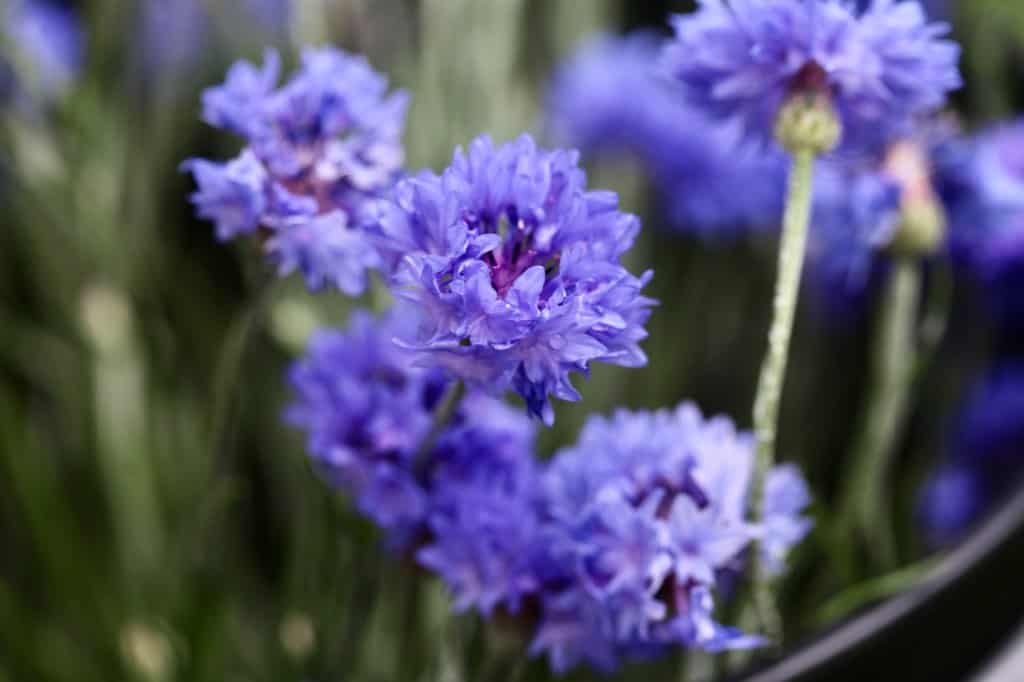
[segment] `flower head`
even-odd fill
[[[327,480],[350,496],[360,511],[385,530],[391,544],[411,552],[422,565],[438,573],[454,593],[458,609],[474,607],[487,614],[499,605],[514,611],[523,595],[534,589],[536,582],[530,561],[539,522],[537,467],[533,452],[534,427],[524,414],[484,395],[469,394],[431,446],[424,444],[433,422],[433,413],[445,389],[445,379],[437,372],[411,367],[409,353],[391,342],[407,321],[395,315],[378,321],[365,312],[354,313],[348,331],[321,331],[312,339],[307,357],[295,364],[289,374],[296,398],[286,414],[290,423],[306,431],[308,452],[317,468]]]
[[[188,161],[183,167],[193,172],[200,190],[192,197],[202,216],[216,219],[219,238],[226,239],[254,229],[251,211],[257,208],[255,224],[267,231],[266,249],[283,274],[301,270],[312,290],[331,283],[349,295],[359,295],[366,286],[366,271],[381,266],[365,219],[373,204],[390,191],[404,163],[401,136],[407,99],[403,92],[388,94],[386,80],[359,57],[331,48],[304,50],[300,70],[286,83],[278,88],[279,57],[269,50],[261,67],[242,61],[231,67],[224,84],[203,92],[203,118],[209,123],[244,137],[248,144],[238,159],[220,167],[201,160]],[[235,215],[239,201],[247,206],[241,217]]]
[[[544,494],[547,522],[544,538],[546,578],[540,591],[544,614],[533,648],[547,653],[558,672],[584,661],[603,669],[613,669],[620,658],[674,644],[717,650],[758,645],[761,640],[719,625],[712,619],[713,593],[720,572],[738,567],[742,551],[753,537],[762,537],[773,559],[781,560],[786,550],[806,533],[809,523],[800,516],[809,499],[796,471],[788,466],[772,471],[763,528],[747,521],[748,488],[753,464],[753,443],[749,434],[738,433],[727,418],[704,419],[695,406],[686,403],[675,410],[650,413],[617,412],[610,418],[590,418],[577,444],[556,454],[544,476]]]
[[[540,531],[538,467],[534,457],[532,424],[525,415],[485,396],[476,395],[461,417],[441,438],[433,458],[434,468],[429,483],[432,494],[431,512],[428,519],[431,540],[417,551],[418,563],[440,575],[455,597],[456,611],[474,607],[486,615],[499,606],[512,613],[519,611],[523,599],[537,590],[538,584],[533,562]]]
[[[580,398],[569,379],[570,371],[586,372],[594,360],[632,367],[647,362],[638,344],[647,335],[643,327],[653,302],[639,293],[652,274],[634,277],[619,262],[620,256],[629,249],[640,227],[636,217],[619,212],[614,192],[588,191],[575,152],[542,150],[526,135],[498,147],[487,136],[473,140],[467,152],[457,150],[451,166],[440,176],[427,172],[400,182],[395,191],[395,204],[378,215],[382,256],[397,266],[392,285],[396,294],[425,312],[417,335],[402,340],[428,364],[440,365],[474,385],[500,390],[511,387],[525,399],[529,412],[551,423],[554,415],[547,396],[570,400]]]
[[[735,132],[682,102],[669,81],[655,68],[663,41],[652,34],[638,33],[623,37],[603,36],[587,43],[557,70],[547,98],[548,126],[555,137],[591,155],[628,154],[636,156],[656,186],[663,211],[673,227],[709,239],[730,238],[754,229],[773,229],[780,221],[785,169],[781,155],[747,147],[737,149]]]
[[[428,511],[428,495],[413,473],[413,459],[432,422],[431,411],[442,392],[444,380],[435,373],[409,369],[407,353],[391,343],[391,338],[403,321],[393,317],[379,322],[366,313],[355,313],[346,332],[321,330],[311,339],[308,356],[293,366],[288,376],[296,397],[287,414],[288,422],[307,431],[307,451],[326,479],[352,496],[360,511],[397,536],[410,535],[424,520]]]
[[[770,137],[783,104],[793,95],[808,94],[824,97],[837,111],[846,148],[872,146],[906,130],[914,117],[942,106],[947,92],[960,86],[957,45],[941,38],[948,32],[948,25],[929,22],[917,0],[873,0],[861,13],[839,0],[702,0],[696,13],[672,18],[676,36],[663,55],[666,69],[679,81],[686,96],[697,106],[718,118],[733,120],[752,138],[765,141]]]

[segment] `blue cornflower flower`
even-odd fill
[[[655,68],[664,40],[652,34],[636,33],[625,37],[601,36],[590,41],[557,70],[546,99],[548,125],[556,139],[580,148],[585,154],[629,154],[637,157],[657,188],[661,207],[673,227],[708,238],[731,238],[753,229],[773,229],[780,220],[786,166],[781,155],[745,146],[738,149],[736,131],[709,119],[707,115],[682,102],[672,83]]]
[[[567,400],[580,399],[569,379],[570,371],[587,372],[590,362],[599,361],[631,367],[642,366],[647,361],[638,344],[646,335],[643,327],[653,301],[639,294],[652,273],[635,278],[620,265],[620,256],[630,248],[640,227],[637,217],[619,212],[614,192],[588,191],[575,152],[542,150],[526,135],[498,147],[486,135],[471,142],[467,153],[457,149],[451,166],[440,176],[425,172],[402,181],[395,189],[395,205],[378,213],[377,228],[383,235],[380,246],[383,256],[397,266],[392,283],[397,296],[425,311],[418,334],[402,341],[418,352],[425,363],[442,366],[471,384],[500,391],[511,387],[524,398],[529,412],[550,424],[554,418],[548,395]]]
[[[183,166],[194,173],[201,190],[192,196],[202,216],[221,216],[217,236],[225,240],[252,229],[248,213],[239,224],[229,225],[236,210],[238,194],[222,190],[238,178],[230,173],[257,164],[262,168],[262,197],[252,197],[247,207],[259,206],[258,225],[267,231],[266,249],[283,274],[301,270],[311,290],[330,283],[350,295],[360,295],[366,287],[366,272],[381,266],[366,220],[376,202],[390,192],[401,171],[403,160],[401,141],[407,98],[403,92],[388,94],[386,79],[370,68],[365,59],[331,48],[304,50],[300,69],[285,85],[276,87],[280,66],[276,52],[267,50],[262,68],[244,61],[231,67],[224,84],[203,92],[203,117],[206,122],[244,137],[248,143],[238,160],[223,166],[219,180],[210,162],[190,161]],[[251,181],[258,175],[254,170],[245,174]]]
[[[810,93],[827,96],[838,111],[846,148],[872,146],[906,132],[914,117],[942,106],[947,93],[962,84],[957,67],[959,47],[941,37],[949,31],[945,23],[929,23],[918,1],[874,0],[860,13],[840,0],[701,0],[697,12],[672,18],[676,37],[663,54],[665,67],[681,84],[685,95],[697,106],[719,118],[735,121],[752,138],[764,142],[771,138],[781,105],[793,94]]]
[[[428,494],[413,472],[413,459],[432,423],[431,412],[443,389],[443,380],[437,373],[409,368],[408,354],[390,341],[404,321],[391,317],[379,322],[365,312],[354,313],[347,331],[321,330],[312,338],[307,357],[295,364],[288,375],[296,398],[287,413],[288,422],[307,431],[307,451],[326,479],[349,494],[361,511],[399,540],[411,535],[423,525],[429,509]]]
[[[391,342],[409,320],[394,314],[380,321],[363,312],[355,313],[347,331],[321,331],[312,339],[307,357],[294,365],[289,376],[296,398],[286,414],[289,422],[307,432],[307,451],[324,477],[351,497],[360,511],[385,530],[389,543],[412,554],[420,564],[438,574],[454,594],[456,609],[476,608],[487,615],[499,606],[512,613],[539,584],[532,560],[540,529],[539,482],[533,450],[534,425],[524,414],[482,394],[469,394],[434,443],[424,444],[446,384],[439,372],[412,367],[408,352]]]
[[[432,458],[433,466],[429,482],[433,505],[427,522],[432,539],[415,554],[419,563],[439,574],[454,595],[456,611],[474,607],[486,615],[499,606],[512,613],[519,611],[522,599],[537,590],[538,581],[533,562],[540,531],[539,474],[534,449],[535,426],[526,416],[494,399],[477,394],[469,397],[456,420],[440,438]]]
[[[746,509],[753,464],[753,440],[724,417],[705,419],[693,404],[684,404],[675,410],[650,413],[618,411],[609,418],[595,417],[587,421],[577,444],[556,454],[543,478],[546,525],[543,534],[544,557],[540,560],[542,619],[532,650],[546,653],[558,673],[584,661],[604,670],[613,670],[622,657],[651,652],[673,644],[716,650],[759,645],[760,640],[717,624],[712,617],[714,591],[719,573],[738,568],[743,550],[754,537],[762,538],[771,557],[780,563],[786,550],[806,533],[810,523],[800,515],[809,501],[803,481],[791,466],[772,470],[766,497],[764,524],[750,524]]]
[[[1008,491],[1016,485],[1024,471],[1024,453],[1020,450],[1024,439],[1024,365],[1018,361],[997,365],[974,389],[956,419],[949,460],[925,486],[919,505],[919,512],[928,537],[937,544],[946,544],[959,538]]]
[[[80,71],[84,55],[84,36],[76,13],[69,8],[38,0],[10,0],[0,13],[3,19],[3,31],[10,43],[13,53],[15,70],[23,86],[33,95],[41,96],[44,100],[55,97],[68,89]],[[5,89],[0,81],[0,90]]]

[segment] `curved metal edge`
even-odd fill
[[[746,682],[786,682],[820,680],[836,681],[877,679],[928,680],[960,679],[999,643],[999,635],[1008,634],[1024,616],[1024,490],[1020,491],[997,513],[946,558],[917,587],[870,610],[777,661],[763,664],[736,679]]]

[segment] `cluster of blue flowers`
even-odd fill
[[[304,50],[300,70],[285,84],[278,88],[279,56],[268,50],[261,68],[244,61],[232,67],[224,84],[203,93],[203,119],[208,123],[243,137],[248,143],[238,157],[224,164],[196,158],[183,166],[193,173],[199,189],[191,198],[201,216],[215,222],[218,239],[227,240],[261,230],[264,247],[283,275],[299,270],[312,290],[330,283],[349,295],[360,295],[367,285],[367,271],[380,266],[380,259],[366,228],[366,214],[373,201],[389,194],[403,167],[403,149],[401,141],[407,98],[403,92],[389,94],[386,79],[372,69],[364,59],[330,48]]]
[[[752,439],[723,417],[705,419],[693,404],[654,413],[617,412],[610,418],[591,418],[576,445],[560,452],[544,466],[534,456],[534,426],[528,418],[484,394],[470,393],[435,441],[426,440],[446,383],[442,373],[413,367],[406,350],[388,341],[408,322],[397,314],[380,321],[359,312],[347,332],[320,332],[290,375],[296,398],[288,414],[291,422],[307,431],[309,452],[325,479],[349,493],[362,513],[384,529],[391,545],[439,575],[452,592],[457,610],[474,609],[487,616],[499,609],[537,627],[531,650],[547,654],[555,671],[564,671],[582,662],[610,671],[625,657],[649,655],[671,644],[714,650],[760,645],[761,639],[715,623],[712,615],[716,586],[723,577],[742,571],[745,546],[757,538],[766,561],[778,571],[791,547],[807,533],[811,523],[802,514],[810,499],[805,484],[793,467],[779,467],[769,475],[762,522],[752,523],[748,514],[748,489],[753,463]]]
[[[483,135],[457,151],[444,172],[405,170],[401,138],[407,99],[359,57],[327,48],[304,51],[299,71],[281,86],[277,53],[267,52],[262,66],[240,61],[222,84],[203,93],[203,119],[247,141],[239,156],[225,164],[196,158],[185,163],[199,187],[191,199],[222,240],[256,234],[283,275],[298,270],[314,291],[329,284],[352,296],[361,295],[375,270],[397,301],[384,319],[357,312],[346,331],[320,331],[290,374],[296,397],[287,419],[307,433],[309,453],[325,478],[350,496],[361,513],[383,529],[388,545],[441,577],[459,610],[510,614],[534,627],[533,653],[546,654],[558,672],[582,663],[606,670],[674,645],[714,651],[760,645],[761,638],[720,624],[712,616],[722,582],[744,570],[754,544],[764,567],[781,572],[789,550],[809,532],[807,485],[792,465],[769,470],[760,509],[749,509],[754,475],[753,439],[723,417],[705,418],[693,404],[653,413],[618,412],[589,420],[578,442],[542,464],[534,452],[534,422],[497,399],[510,390],[522,397],[528,415],[553,423],[552,399],[579,400],[570,378],[597,361],[635,368],[647,363],[640,346],[654,301],[641,293],[653,274],[632,275],[621,263],[641,229],[637,217],[621,211],[615,193],[589,189],[576,151],[540,148],[528,135],[500,144]],[[675,18],[673,41],[640,35],[595,40],[559,71],[549,94],[549,128],[559,139],[594,153],[629,152],[643,159],[672,223],[708,238],[777,227],[789,161],[770,141],[782,106],[795,95],[828,100],[843,130],[842,155],[818,167],[811,252],[824,279],[855,298],[871,279],[877,253],[891,242],[907,198],[931,189],[941,156],[929,142],[907,141],[913,121],[939,107],[958,84],[957,49],[914,1],[874,0],[857,7],[837,0],[703,0],[695,13]],[[461,383],[469,392],[448,412]]]

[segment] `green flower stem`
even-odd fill
[[[814,163],[817,152],[806,147],[792,151],[793,163],[790,175],[778,261],[777,280],[773,305],[773,317],[768,340],[768,349],[762,364],[753,411],[753,417],[756,440],[756,459],[750,497],[750,506],[753,519],[760,520],[762,513],[765,479],[774,462],[779,409],[796,309],[810,216]],[[781,634],[780,618],[774,603],[771,583],[755,549],[753,553],[753,595],[763,633],[777,642]]]
[[[426,459],[441,434],[451,421],[466,392],[465,382],[458,378],[448,389],[435,409],[431,428],[421,443],[413,460],[414,469],[420,474],[424,473],[422,469],[427,464]]]
[[[875,334],[871,383],[865,403],[861,429],[852,452],[840,514],[841,524],[852,524],[865,541],[865,546],[881,568],[891,568],[895,560],[895,547],[886,480],[892,456],[907,419],[917,355],[916,332],[922,281],[920,268],[916,260],[909,256],[896,256],[884,294]]]

